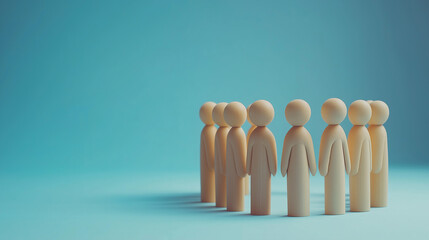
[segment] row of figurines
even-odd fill
[[[226,207],[228,211],[244,211],[244,195],[249,193],[249,174],[251,178],[251,215],[269,215],[271,207],[271,176],[277,173],[277,155],[275,138],[267,126],[275,116],[273,106],[266,100],[257,100],[246,109],[240,102],[222,103],[205,102],[201,108],[199,114],[202,121],[206,124],[201,133],[200,158],[201,182],[201,202],[216,202],[216,207]],[[319,172],[325,179],[325,214],[345,214],[345,172],[349,174],[350,204],[350,211],[369,211],[371,207],[387,207],[388,158],[387,134],[383,125],[389,116],[389,108],[384,102],[358,100],[349,105],[348,116],[353,126],[347,138],[343,128],[339,125],[347,114],[347,108],[343,101],[337,98],[331,98],[324,102],[321,111],[322,117],[328,125],[324,131],[321,139],[319,157]],[[309,216],[310,210],[309,171],[314,176],[317,170],[312,139],[310,134],[304,126],[311,116],[310,106],[303,100],[293,100],[285,108],[286,119],[292,126],[285,137],[281,159],[281,174],[287,177],[288,216]],[[246,135],[241,127],[247,119],[252,126]],[[364,127],[368,122],[369,128]],[[219,127],[215,127],[215,122]]]

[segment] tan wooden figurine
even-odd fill
[[[368,102],[361,100],[357,100],[350,105],[348,115],[350,122],[354,125],[351,129],[348,136],[348,144],[350,155],[351,170],[349,175],[350,207],[350,211],[357,212],[364,212],[370,210],[370,185],[371,159],[371,143],[370,136],[366,127],[365,126],[371,117],[371,108]]]
[[[246,140],[247,144],[248,144],[250,136],[253,131],[257,126],[252,123],[249,117],[249,109],[251,105],[250,104],[247,108],[247,120],[251,126],[248,131],[246,136]],[[249,190],[249,176],[250,175],[246,174],[245,181],[245,195],[248,195],[250,191]]]
[[[270,214],[271,204],[271,175],[275,176],[277,169],[277,158],[275,138],[271,132],[266,126],[274,119],[274,110],[272,105],[268,101],[262,100],[258,100],[251,105],[249,109],[249,119],[258,127],[251,133],[248,145],[247,160],[247,172],[251,177],[251,215],[266,215]]]
[[[287,175],[287,190],[288,216],[292,216],[301,217],[310,215],[310,204],[309,169],[314,177],[317,171],[313,143],[311,136],[304,126],[310,118],[311,114],[311,109],[306,101],[298,99],[290,102],[286,107],[285,112],[286,120],[293,126],[288,132],[284,140],[282,157],[281,162],[281,171],[283,176]]]
[[[370,104],[372,111],[372,115],[369,124],[368,130],[370,135],[372,146],[372,163],[371,184],[371,207],[386,207],[388,198],[388,150],[387,133],[383,125],[387,120],[389,116],[389,109],[386,103],[379,101],[374,101]]]
[[[347,113],[347,108],[343,101],[337,98],[332,98],[325,101],[321,110],[322,117],[328,125],[322,134],[319,152],[319,170],[321,175],[325,177],[325,214],[331,215],[336,214],[345,214],[345,176],[344,169],[348,174],[350,171],[350,159],[346,136],[343,129],[339,124],[343,121]]]
[[[213,102],[207,102],[202,105],[199,112],[200,118],[205,125],[201,133],[200,150],[200,164],[201,186],[201,202],[215,202],[215,187],[214,164],[214,143],[216,131],[212,117],[213,108],[217,105]]]
[[[244,211],[244,178],[246,175],[246,135],[241,127],[246,120],[246,108],[240,102],[231,102],[226,107],[224,111],[224,118],[227,124],[231,126],[227,136],[226,163],[227,198],[227,211]]]
[[[224,110],[228,103],[223,102],[217,104],[214,108],[212,113],[214,122],[220,127],[216,130],[215,141],[215,154],[214,152],[215,160],[215,178],[216,200],[216,207],[226,207],[226,174],[226,147],[227,135],[230,129],[224,119]]]

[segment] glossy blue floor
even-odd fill
[[[429,235],[429,230],[427,226],[429,190],[427,184],[429,180],[429,168],[394,167],[390,167],[389,190],[389,206],[385,208],[373,208],[367,213],[348,213],[340,216],[325,216],[324,211],[323,179],[319,174],[311,178],[311,216],[302,218],[287,217],[286,180],[279,175],[272,178],[272,216],[249,216],[250,197],[246,196],[246,210],[242,212],[226,212],[225,209],[215,208],[213,203],[199,203],[199,173],[164,174],[145,173],[58,175],[33,176],[25,174],[2,175],[0,183],[0,202],[1,206],[0,221],[0,239],[81,239],[206,239],[307,239],[311,238],[334,239],[411,239]]]

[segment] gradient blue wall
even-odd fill
[[[284,119],[284,108],[291,99],[302,98],[310,103],[313,113],[307,127],[312,134],[316,151],[325,125],[320,115],[320,108],[325,99],[338,96],[348,104],[357,99],[381,99],[388,103],[391,114],[386,126],[389,136],[390,160],[392,164],[427,164],[429,63],[429,1],[148,1],[0,1],[0,171],[63,172],[98,171],[163,171],[167,170],[199,171],[199,136],[202,126],[198,116],[199,106],[206,101],[240,101],[247,105],[258,99],[266,99],[272,102],[276,111],[276,116],[270,127],[277,139],[280,154],[284,135],[290,127]],[[343,124],[347,133],[351,126],[348,119]]]

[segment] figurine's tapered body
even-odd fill
[[[339,99],[329,99],[322,105],[322,118],[329,124],[323,132],[321,140],[319,156],[319,170],[321,175],[325,177],[325,214],[331,215],[336,214],[345,214],[345,170],[348,174],[350,171],[350,159],[346,136],[343,129],[339,124],[343,121],[347,112],[347,109],[344,103]]]
[[[276,145],[274,137],[270,130],[266,127],[258,127],[253,131],[249,141],[249,148],[248,152],[249,156],[247,164],[248,164],[248,172],[251,176],[251,214],[256,215],[266,215],[270,214],[271,204],[271,175],[275,175],[277,168],[276,149]]]
[[[216,198],[216,207],[226,207],[226,149],[227,135],[231,127],[219,127],[216,133],[215,140],[215,164]]]
[[[350,211],[358,212],[369,211],[370,209],[370,185],[371,159],[371,142],[369,134],[365,124],[370,120],[371,114],[371,108],[368,102],[361,100],[357,100],[350,105],[349,110],[349,116],[350,122],[354,125],[350,131],[348,137],[348,145],[350,154],[351,170],[349,175],[350,207]]]
[[[244,211],[244,178],[246,175],[246,136],[241,126],[244,122],[246,118],[246,108],[241,103],[233,102],[228,104],[225,110],[224,116],[226,121],[231,127],[228,133],[227,138],[226,161],[226,170],[227,192],[227,211]]]
[[[350,131],[348,138],[348,143],[350,152],[351,166],[351,171],[349,179],[350,201],[350,211],[370,211],[370,179],[371,165],[370,138],[367,130],[365,126],[354,126]]]
[[[304,144],[299,144],[291,150],[289,167],[287,177],[287,196],[288,216],[309,216],[310,212],[310,193],[308,163],[306,160],[307,156]]]
[[[310,215],[310,197],[309,174],[309,169],[314,177],[317,170],[316,167],[315,157],[313,143],[310,133],[305,129],[304,125],[310,119],[311,113],[311,107],[303,100],[297,99],[292,101],[286,106],[285,115],[288,122],[293,126],[288,132],[285,137],[283,147],[281,167],[281,171],[283,176],[287,175],[287,192],[288,216],[292,216],[301,217]]]
[[[227,135],[230,129],[224,119],[224,110],[228,103],[223,102],[217,104],[213,110],[213,120],[219,127],[217,130],[215,137],[215,177],[216,199],[216,207],[226,207],[226,155]]]
[[[383,125],[370,125],[368,129],[371,137],[373,158],[374,163],[380,166],[378,173],[372,172],[371,175],[371,207],[386,207],[388,198],[388,156],[387,133]]]
[[[325,176],[325,214],[333,215],[336,214],[345,214],[345,170],[348,174],[350,167],[346,136],[340,125],[330,125],[325,130],[322,136],[319,158],[325,157],[319,160],[319,167],[322,176]],[[326,169],[326,176],[321,172]]]
[[[207,102],[201,107],[200,112],[200,117],[202,121],[206,124],[201,133],[200,146],[200,169],[201,191],[201,202],[215,202],[215,185],[214,162],[214,143],[216,131],[216,128],[212,119],[212,111],[216,103],[211,102]]]
[[[372,115],[368,129],[370,135],[372,147],[372,160],[371,185],[371,207],[386,207],[388,204],[388,148],[387,133],[385,128],[383,125],[387,120],[389,116],[389,108],[383,101],[375,101],[371,103]]]
[[[274,136],[266,126],[271,122],[274,116],[274,110],[271,104],[264,100],[259,100],[252,104],[249,109],[249,115],[251,120],[257,127],[251,134],[249,139],[247,157],[247,172],[251,177],[251,215],[266,215],[270,214],[271,204],[271,175],[275,176],[277,169],[277,155],[276,144]]]
[[[290,216],[310,216],[310,197],[309,174],[309,168],[313,176],[316,172],[316,165],[313,144],[310,133],[302,126],[296,126],[291,128],[285,137],[282,158],[282,172],[283,176],[287,174],[287,192],[288,214]]]
[[[215,202],[215,179],[213,166],[214,160],[214,138],[216,131],[216,127],[213,125],[208,125],[203,128],[201,135],[201,154],[200,161],[201,183],[201,202]]]
[[[245,140],[245,135],[244,131],[240,128],[232,127],[228,134],[227,143],[226,167],[227,187],[227,211],[244,211],[244,178],[246,173],[245,168],[246,151]]]

